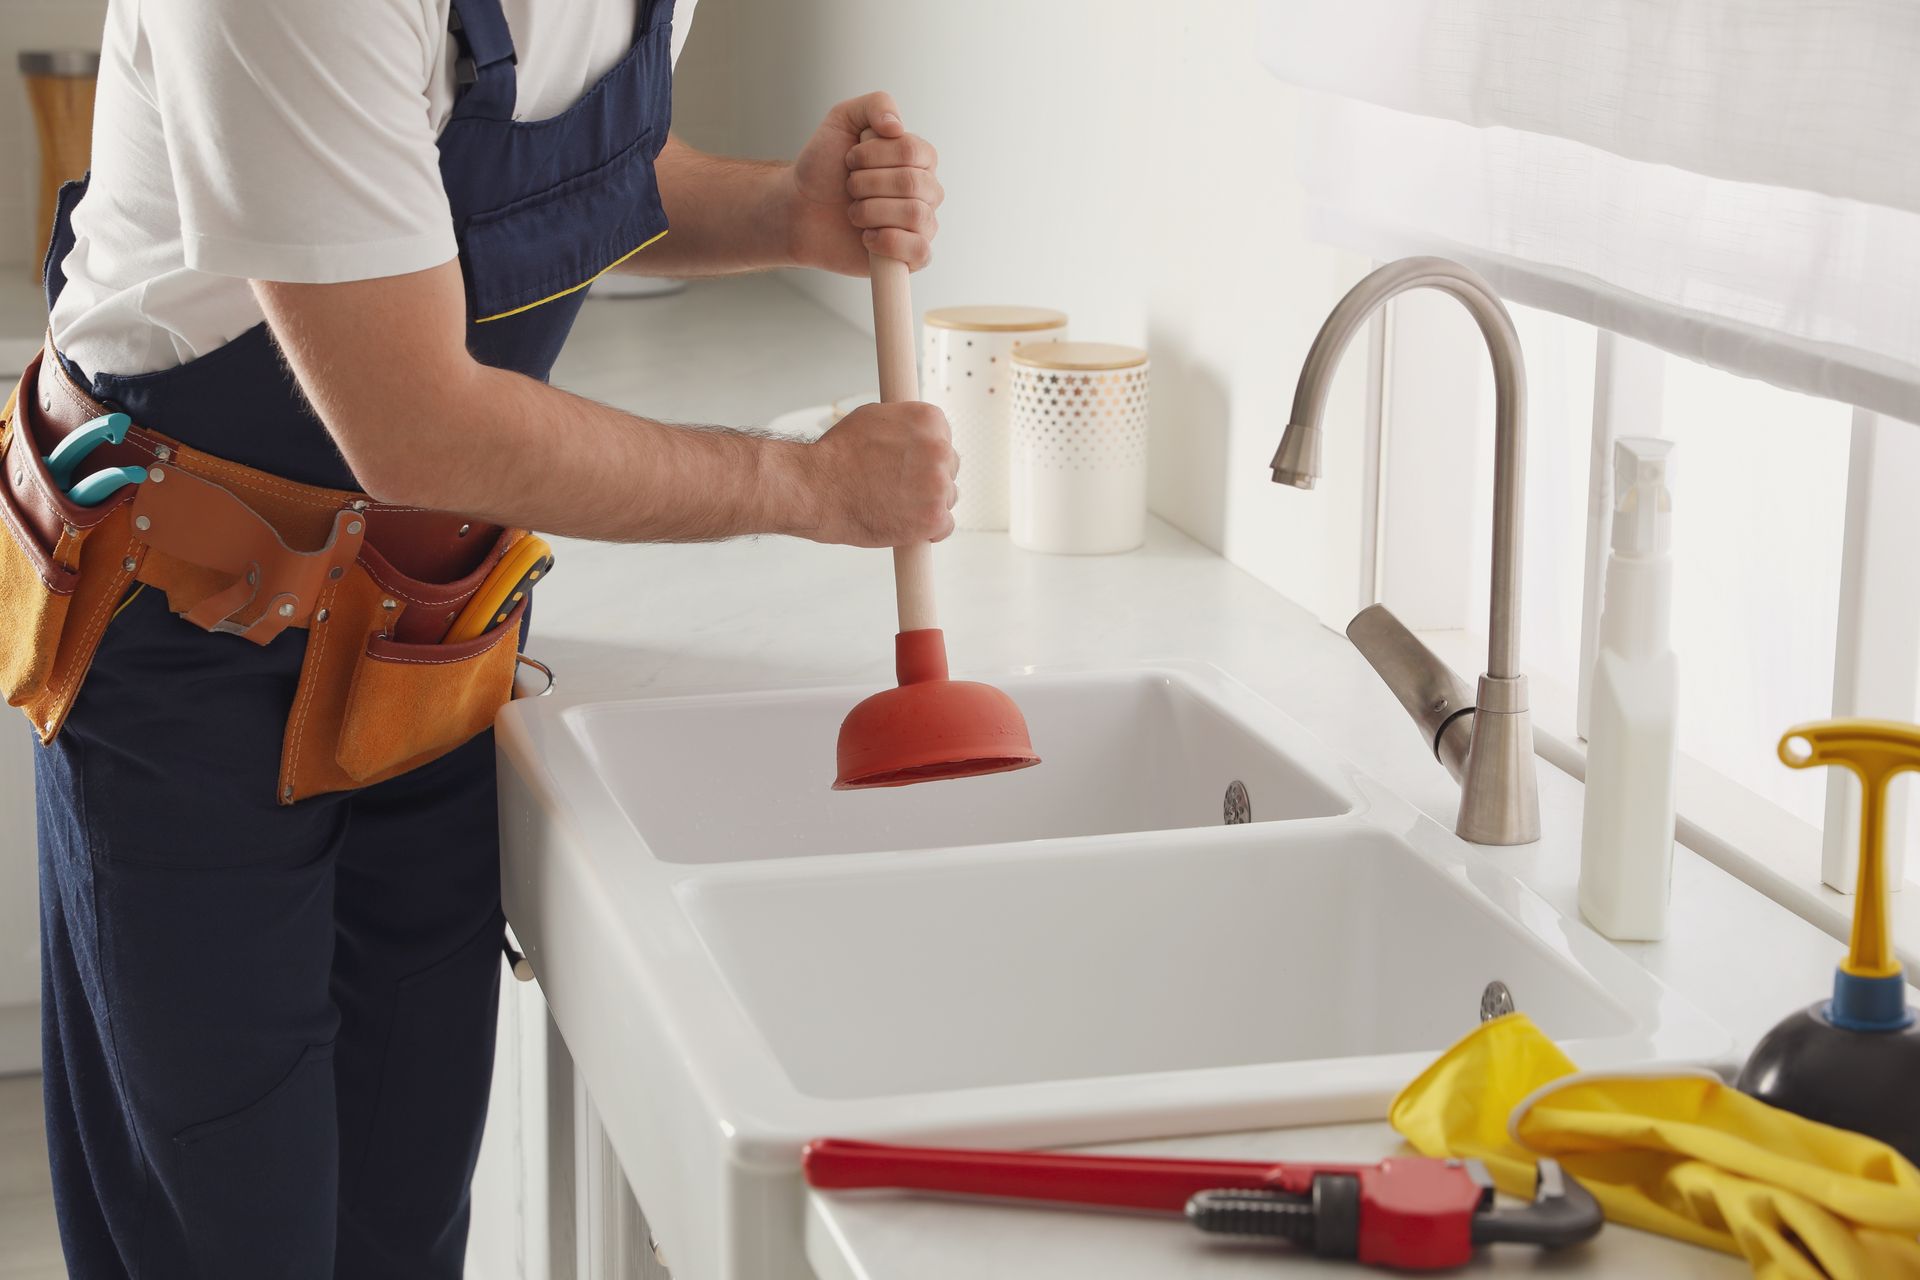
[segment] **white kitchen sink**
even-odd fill
[[[807,1139],[826,1135],[1010,1145],[1059,1145],[1382,1117],[1395,1090],[1475,1022],[1484,985],[1495,979],[1586,1068],[1718,1061],[1731,1049],[1728,1036],[1579,922],[1562,916],[1477,850],[1338,760],[1272,706],[1211,667],[1170,664],[1123,671],[1020,675],[996,679],[1026,710],[1043,766],[1003,777],[872,792],[830,792],[834,731],[865,688],[668,697],[612,703],[532,698],[509,707],[500,722],[505,907],[585,1078],[623,1083],[593,1096],[646,1215],[682,1277],[803,1277],[798,1151]],[[1244,783],[1253,822],[1225,825],[1221,797],[1233,781]]]
[[[1205,687],[1161,671],[1078,674],[1023,684],[1019,702],[1046,767],[928,786],[849,792],[831,790],[838,728],[859,693],[840,689],[601,703],[571,708],[563,717],[582,751],[653,856],[668,862],[709,863],[984,844],[1221,825],[1226,787],[1238,779],[1247,789],[1253,821],[1272,821],[1339,814],[1350,806],[1332,782],[1245,725]]]
[[[1316,827],[1206,846],[1177,840],[1042,859],[1012,849],[871,872],[684,883],[681,896],[721,975],[796,1090],[816,1098],[855,1099],[1159,1073],[1289,1064],[1307,1089],[1323,1063],[1441,1049],[1473,1024],[1488,980],[1499,978],[1560,1038],[1596,1039],[1632,1030],[1632,1016],[1529,935],[1505,927],[1489,903],[1449,886],[1446,873],[1384,830]]]

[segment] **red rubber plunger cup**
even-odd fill
[[[847,716],[839,733],[836,790],[884,787],[1010,771],[1039,763],[1022,713],[1007,694],[986,684],[950,680],[943,634],[935,623],[929,544],[895,548],[895,571],[901,631],[896,638],[897,687],[862,700]],[[907,265],[898,260],[869,255],[882,400],[891,403],[918,399]]]

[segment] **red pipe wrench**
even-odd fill
[[[1555,1249],[1590,1239],[1604,1223],[1598,1202],[1552,1160],[1540,1161],[1534,1202],[1521,1209],[1496,1208],[1491,1179],[1480,1162],[1398,1156],[1370,1165],[1194,1160],[906,1147],[824,1138],[808,1145],[802,1159],[808,1185],[822,1189],[883,1188],[1183,1214],[1194,1227],[1213,1233],[1282,1239],[1326,1257],[1409,1271],[1440,1270],[1465,1264],[1479,1245],[1508,1241]]]

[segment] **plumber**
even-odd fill
[[[925,265],[941,198],[933,153],[884,92],[835,105],[791,164],[706,156],[669,134],[673,52],[694,0],[570,0],[111,0],[105,26],[90,179],[64,192],[45,268],[51,336],[8,409],[0,572],[0,690],[34,722],[37,751],[46,1114],[62,1244],[73,1277],[459,1277],[489,1084],[502,945],[491,719],[510,691],[526,609],[511,602],[477,638],[449,643],[450,627],[532,530],[614,541],[700,540],[767,532],[877,548],[947,535],[957,466],[943,417],[924,404],[863,407],[812,445],[629,415],[546,383],[592,280],[609,271],[704,277],[799,265],[863,276],[870,252]]]

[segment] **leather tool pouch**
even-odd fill
[[[435,584],[400,575],[375,548],[362,548],[359,567],[321,597],[325,617],[316,617],[285,739],[280,783],[282,802],[378,782],[436,759],[488,728],[512,692],[524,604],[499,625],[471,641],[455,646],[408,638],[423,631],[437,637],[523,530],[504,530],[479,566],[456,582]]]
[[[132,579],[131,515],[124,503],[85,509],[68,502],[52,483],[32,433],[24,427],[10,397],[0,427],[0,613],[0,695],[26,713],[43,742],[50,741],[62,723],[114,609]]]
[[[0,538],[0,614],[8,623],[0,633],[0,691],[10,705],[21,705],[44,687],[77,583],[79,540],[68,536],[62,524],[50,545],[30,523],[18,494],[26,486],[25,465],[11,426],[12,406],[9,402],[6,427],[0,427],[0,467],[7,477],[0,487],[0,520],[6,536]]]
[[[268,644],[291,626],[311,633],[284,738],[278,802],[365,786],[427,763],[486,729],[511,695],[524,607],[475,641],[452,646],[434,643],[522,530],[470,525],[447,515],[373,505],[355,493],[298,485],[134,429],[124,444],[97,449],[101,463],[144,463],[149,477],[93,508],[76,507],[54,484],[42,459],[63,432],[39,419],[37,357],[0,419],[0,693],[28,714],[44,744],[58,734],[116,607],[136,580],[165,591],[171,610],[196,626]],[[63,382],[50,402],[85,417],[100,409]],[[418,573],[459,575],[441,583],[402,573],[394,558]]]

